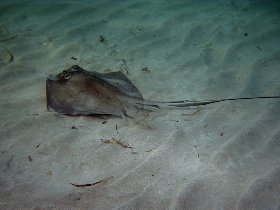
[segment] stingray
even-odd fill
[[[122,117],[122,118],[135,116],[139,111],[144,110],[152,111],[160,109],[173,108],[181,108],[206,105],[225,101],[244,100],[262,98],[280,98],[280,96],[262,96],[254,97],[230,98],[217,100],[195,101],[190,100],[172,101],[166,102],[145,100],[137,88],[122,72],[100,73],[93,71],[89,72],[78,66],[75,65],[54,76],[50,75],[47,79],[46,86],[47,106],[48,110],[53,110],[61,114],[70,115],[105,115]]]

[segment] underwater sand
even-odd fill
[[[76,64],[87,70],[102,72],[123,71],[147,99],[168,101],[185,99],[200,100],[251,96],[280,95],[280,4],[275,1],[191,1],[57,1],[48,4],[43,1],[9,1],[0,3],[0,134],[0,209],[197,209],[280,209],[280,99],[272,99],[226,102],[195,108],[168,110],[150,113],[134,120],[63,116],[46,110],[45,82],[48,75],[55,74]],[[76,187],[70,184],[90,184],[101,180],[101,183],[86,187]]]

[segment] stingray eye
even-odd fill
[[[70,79],[72,75],[72,72],[67,71],[63,71],[59,76],[59,81],[65,81]]]
[[[72,72],[67,71],[63,71],[63,74],[64,80],[67,80],[71,78],[72,74]]]

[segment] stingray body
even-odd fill
[[[128,116],[128,111],[136,111],[132,101],[143,101],[143,97],[138,90],[127,78],[122,72],[115,72],[103,74],[95,72],[90,72],[85,70],[80,67],[75,65],[59,74],[55,76],[49,76],[46,86],[47,94],[47,102],[48,110],[52,109],[61,114],[74,115],[93,115],[98,114],[119,116],[121,117]]]
[[[224,101],[261,98],[280,98],[280,96],[267,96],[261,97],[239,98],[215,100],[199,101],[192,101],[188,100],[165,102],[144,100],[142,95],[129,79],[121,72],[104,73],[92,72],[87,71],[76,65],[54,76],[50,75],[46,82],[47,102],[48,110],[53,110],[59,113],[69,115],[110,115],[122,117],[132,117],[141,110],[154,110],[162,108],[186,107],[193,106],[205,105]]]

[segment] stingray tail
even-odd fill
[[[139,101],[135,102],[138,108],[148,110],[155,110],[163,108],[182,108],[196,106],[200,106],[205,105],[222,102],[227,101],[245,100],[258,99],[273,99],[277,98],[280,99],[280,96],[259,96],[257,97],[247,97],[235,98],[231,98],[216,100],[195,101],[190,100],[176,101],[165,102],[155,101],[149,101],[143,100],[145,101]]]

